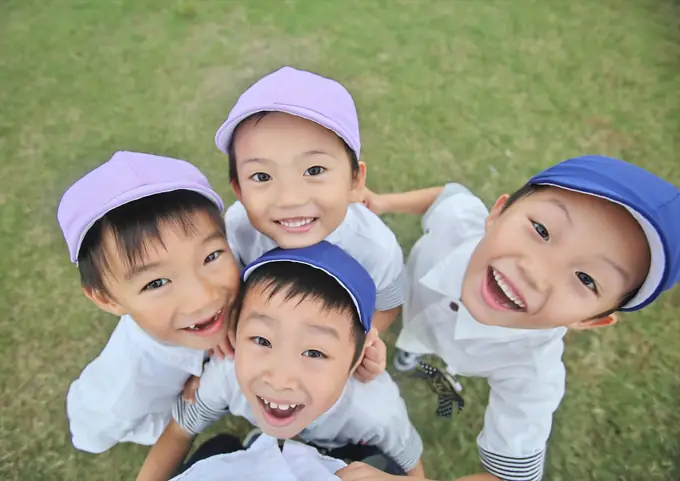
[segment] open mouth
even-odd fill
[[[501,272],[490,266],[487,275],[487,282],[488,294],[487,298],[491,301],[492,305],[500,310],[508,310],[526,312],[526,303],[520,294]]]
[[[314,217],[298,217],[294,218],[290,218],[273,221],[278,225],[288,232],[297,233],[304,233],[310,231],[313,227],[318,218]]]
[[[275,427],[282,427],[290,424],[301,410],[305,408],[304,404],[286,403],[277,403],[259,396],[257,396],[259,402],[265,414],[265,418],[269,424]]]
[[[219,310],[211,317],[206,320],[193,324],[181,330],[203,336],[209,336],[219,331],[224,324],[225,315],[224,314],[224,308]]]

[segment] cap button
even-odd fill
[[[459,308],[458,304],[452,301],[453,302],[450,302],[449,306],[452,311],[457,312]]]

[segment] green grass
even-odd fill
[[[0,251],[0,380],[3,398],[0,419],[0,480],[132,480],[147,449],[123,444],[98,457],[77,452],[70,445],[63,400],[69,383],[102,347],[117,320],[95,310],[79,292],[77,273],[71,265],[54,216],[60,195],[72,181],[119,149],[146,151],[189,159],[201,167],[221,193],[228,194],[226,159],[213,145],[213,136],[240,91],[259,76],[285,64],[316,70],[343,82],[354,94],[359,110],[370,186],[381,191],[439,184],[449,180],[463,181],[487,201],[520,185],[535,170],[578,153],[602,153],[630,159],[680,185],[680,92],[677,81],[680,64],[680,4],[673,0],[441,0],[287,0],[283,1],[151,0],[51,0],[4,0],[0,5]],[[629,316],[617,328],[568,336],[566,358],[569,374],[567,395],[556,417],[547,467],[548,480],[680,480],[680,323],[680,290],[675,289],[644,313]],[[411,380],[400,381],[413,418],[425,441],[427,473],[443,481],[478,470],[475,439],[481,425],[487,387],[481,379],[466,382],[467,409],[450,423],[433,418],[433,399],[416,391]],[[393,217],[387,219],[407,249],[418,236],[417,220]],[[245,422],[230,425],[244,431]]]

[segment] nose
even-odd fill
[[[518,264],[520,274],[524,282],[530,286],[534,290],[540,292],[545,292],[548,288],[549,273],[551,269],[549,260],[535,257],[524,257]]]
[[[180,287],[183,293],[182,302],[182,313],[189,315],[209,315],[213,313],[203,312],[205,309],[215,307],[218,302],[219,296],[219,288],[209,280],[197,274],[188,282]]]
[[[279,182],[279,187],[277,193],[277,205],[281,208],[291,208],[303,206],[307,203],[309,189],[292,179],[287,179],[284,181]]]
[[[276,392],[281,393],[292,390],[297,386],[297,369],[289,356],[285,356],[281,353],[277,353],[268,357],[264,375],[264,381]]]

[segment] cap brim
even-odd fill
[[[88,232],[95,223],[109,212],[116,208],[134,201],[153,195],[180,190],[186,190],[195,192],[204,196],[219,208],[220,212],[224,210],[224,205],[222,200],[217,193],[200,185],[191,183],[182,183],[172,182],[174,183],[146,185],[128,191],[105,204],[99,209],[97,213],[91,217],[86,225],[81,231],[81,235],[70,254],[72,262],[77,263],[79,251],[83,241]]]
[[[359,304],[356,298],[349,288],[347,287],[343,281],[327,270],[317,265],[311,263],[299,258],[289,257],[277,258],[264,259],[260,262],[253,263],[246,269],[242,273],[242,277],[244,281],[248,279],[249,275],[258,268],[270,263],[281,262],[292,262],[309,266],[319,270],[325,273],[331,277],[341,286],[342,286],[349,295],[354,305],[356,311],[360,318],[360,321],[366,332],[369,330],[366,327],[367,323],[365,319],[363,319],[362,312],[359,306]]]
[[[358,146],[354,145],[348,133],[344,132],[342,128],[338,124],[327,117],[316,112],[302,107],[279,103],[275,104],[269,103],[252,107],[244,111],[237,117],[233,119],[225,121],[218,130],[215,137],[215,143],[219,150],[228,155],[228,145],[235,129],[240,123],[252,115],[262,112],[282,112],[300,117],[318,124],[332,131],[342,139],[354,152],[359,159],[360,154]]]

